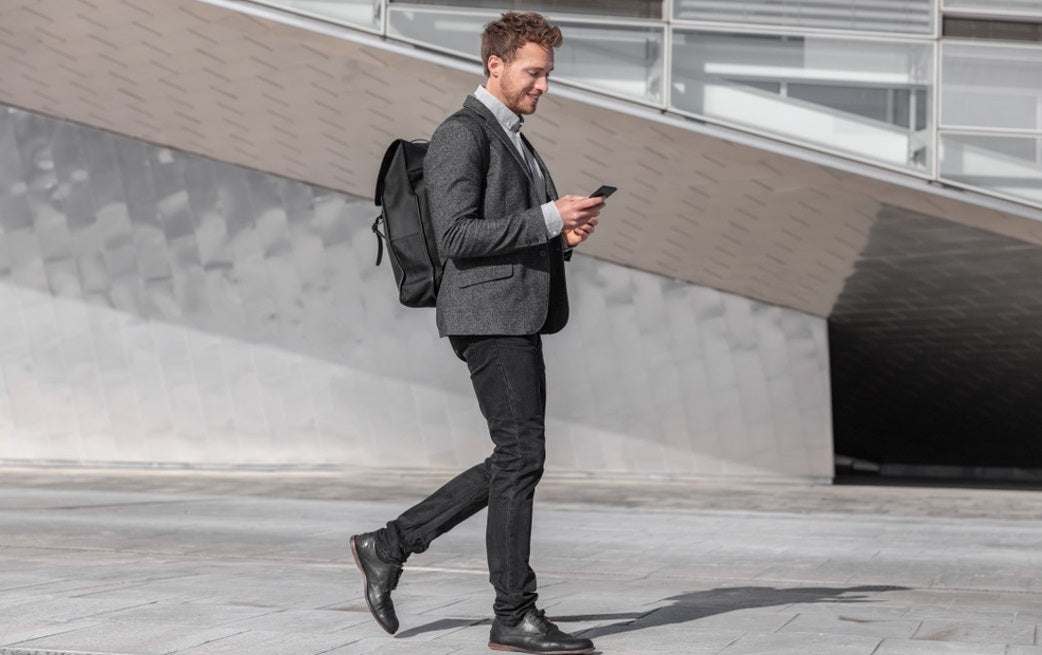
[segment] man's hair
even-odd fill
[[[481,41],[481,52],[485,76],[489,75],[488,61],[491,55],[496,55],[506,63],[513,61],[518,51],[528,43],[535,43],[549,50],[560,46],[563,41],[561,30],[548,22],[546,18],[537,13],[505,12],[498,20],[488,23],[484,29]]]

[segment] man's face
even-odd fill
[[[548,90],[549,76],[554,67],[554,58],[552,49],[529,42],[517,51],[515,59],[508,63],[494,55],[490,57],[489,66],[490,75],[486,88],[510,109],[520,115],[529,115],[535,112],[540,96]]]

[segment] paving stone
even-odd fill
[[[1002,623],[1000,617],[999,621],[985,622],[980,621],[981,616],[974,616],[972,621],[965,617],[943,621],[934,619],[924,620],[911,638],[924,640],[978,643],[1000,643],[1022,645],[1034,645],[1037,627],[1033,624],[1022,624]]]
[[[74,597],[38,597],[25,603],[8,605],[4,611],[4,624],[60,620],[66,621],[88,619],[138,607],[148,603],[148,601],[129,599],[116,600]]]
[[[880,645],[877,651],[872,655],[1007,655],[1007,647],[1003,644],[980,644],[960,642],[919,640],[886,639]]]
[[[322,655],[467,655],[480,653],[486,655],[490,652],[484,644],[468,650],[454,643],[425,642],[421,647],[411,642],[375,638],[357,641],[346,645],[322,652]]]
[[[12,644],[55,635],[62,633],[98,625],[98,621],[86,620],[73,620],[30,622],[19,622],[12,620],[4,620],[4,625],[0,625],[0,643]]]
[[[214,627],[241,622],[244,618],[253,618],[271,614],[274,610],[269,607],[255,607],[217,603],[207,600],[182,602],[156,601],[121,610],[107,612],[104,618],[118,622],[154,625],[163,624],[198,627]]]
[[[368,612],[349,613],[335,610],[280,610],[226,624],[232,627],[248,630],[263,631],[278,631],[289,634],[318,634],[339,632],[349,627],[358,626],[371,620]]]
[[[550,474],[539,489],[532,561],[540,581],[540,605],[566,630],[590,635],[604,655],[1042,655],[1036,636],[1042,619],[1042,560],[1042,495],[1039,491],[682,483],[556,479]],[[350,534],[378,527],[434,487],[431,475],[393,477],[358,475],[169,471],[150,476],[137,471],[4,470],[0,492],[0,655],[72,652],[111,655],[193,654],[366,655],[462,655],[486,653],[492,599],[484,553],[484,515],[477,515],[409,561],[395,597],[403,627],[395,637],[385,634],[370,618],[346,543]]]
[[[119,654],[132,655],[162,655],[194,647],[237,634],[237,630],[217,628],[203,628],[187,629],[183,626],[160,624],[147,627],[113,621],[108,621],[88,627],[71,630],[39,638],[25,640],[3,645],[6,647],[58,652]]]
[[[689,630],[680,641],[676,635],[651,630],[617,633],[606,635],[591,635],[600,652],[625,655],[645,653],[659,655],[715,655],[745,635],[741,632],[722,630],[697,630]]]
[[[902,620],[882,619],[860,615],[856,612],[843,612],[832,616],[801,614],[795,617],[779,631],[784,632],[807,632],[850,635],[875,636],[881,638],[900,636],[911,638],[922,623],[917,620]]]
[[[353,637],[346,633],[339,634],[324,632],[309,634],[298,631],[285,632],[268,630],[250,630],[177,651],[179,655],[241,655],[245,653],[252,655],[283,655],[288,652],[313,653],[324,653],[337,649],[349,647],[358,641],[357,637]]]
[[[823,655],[878,655],[877,649],[881,639],[871,637],[815,633],[794,633],[753,634],[747,635],[721,650],[719,655],[806,655],[819,653]]]

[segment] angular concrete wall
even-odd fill
[[[375,268],[370,201],[0,105],[0,449],[0,459],[206,465],[337,465],[456,468],[481,460],[490,446],[465,370],[435,333],[432,311],[398,307],[389,268]],[[825,320],[577,255],[569,269],[574,319],[564,333],[546,339],[551,399],[549,411],[550,468],[560,470],[647,475],[831,478],[831,425]]]

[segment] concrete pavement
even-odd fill
[[[1038,632],[1042,613],[1042,491],[961,488],[589,479],[548,475],[538,495],[533,560],[540,578],[541,604],[565,631],[585,633],[605,655],[658,654],[683,655],[1042,655]],[[447,478],[438,472],[97,470],[0,467],[0,654],[210,655],[485,654],[492,596],[484,561],[482,515],[462,525],[409,562],[395,596],[403,628],[391,638],[370,619],[347,545],[349,534],[377,527]]]

